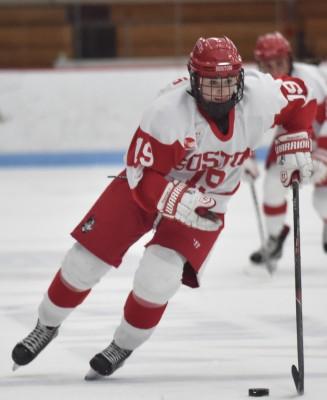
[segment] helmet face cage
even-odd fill
[[[195,72],[190,71],[191,86],[192,94],[200,106],[213,118],[221,118],[243,98],[244,84],[244,71],[242,67],[237,76],[223,77],[218,76],[206,79]],[[221,96],[221,102],[217,96],[217,92],[224,95],[224,97]]]
[[[207,78],[198,76],[198,90],[202,98],[206,101],[219,103],[223,103],[232,99],[233,98],[238,101],[242,98],[240,92],[239,94],[241,88],[239,84],[240,80],[240,75],[236,76],[222,77],[211,78]]]

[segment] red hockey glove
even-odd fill
[[[278,164],[281,165],[281,171],[280,176],[283,186],[288,187],[292,182],[293,177],[299,174],[300,182],[305,183],[309,183],[313,174],[313,165],[311,155],[311,140],[309,137],[307,132],[298,132],[300,133],[288,134],[282,134],[275,139],[275,148]]]
[[[188,187],[185,183],[176,180],[168,183],[157,205],[158,210],[164,217],[176,220],[190,227],[206,231],[214,231],[219,229],[222,223],[219,219],[215,218],[215,214],[209,210],[214,207],[216,203],[214,199],[202,193],[196,189]]]

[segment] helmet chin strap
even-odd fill
[[[235,106],[234,94],[231,99],[223,103],[211,102],[207,102],[202,99],[199,104],[202,109],[214,120],[218,120],[228,115],[229,111]]]

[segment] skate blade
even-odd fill
[[[265,260],[264,265],[264,266],[267,270],[269,273],[269,274],[273,275],[276,271],[277,270],[277,266],[278,260],[272,259],[268,260]]]
[[[84,379],[87,381],[91,381],[103,379],[106,377],[102,375],[97,372],[91,368],[90,369],[86,375],[85,375]]]
[[[21,366],[19,365],[15,363],[14,363],[12,367],[12,371],[14,372]]]

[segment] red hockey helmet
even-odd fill
[[[225,36],[221,38],[210,37],[206,39],[202,37],[199,38],[196,43],[193,50],[190,55],[188,66],[190,72],[194,72],[203,77],[225,77],[238,75],[242,68],[242,59],[235,45],[228,37]]]
[[[264,61],[272,59],[279,58],[292,55],[292,51],[291,46],[289,42],[281,33],[276,31],[277,32],[269,33],[259,36],[257,40],[254,52],[254,57],[256,61]]]

